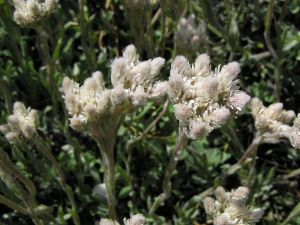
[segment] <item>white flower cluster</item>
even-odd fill
[[[14,19],[16,23],[22,26],[30,26],[35,24],[39,22],[50,14],[51,14],[55,7],[56,0],[46,0],[43,2],[36,0],[13,0],[15,9],[14,15]]]
[[[249,189],[245,187],[240,187],[230,192],[225,192],[224,188],[218,187],[215,191],[215,199],[208,197],[203,200],[204,207],[206,212],[213,220],[213,225],[246,225],[253,224],[259,221],[264,214],[264,210],[258,208],[256,209],[250,209],[246,206],[246,202],[248,198],[249,193]]]
[[[276,143],[283,139],[288,139],[291,143],[294,148],[300,149],[300,114],[295,115],[294,111],[290,110],[287,111],[283,109],[283,103],[276,103],[272,104],[268,107],[265,107],[262,102],[262,101],[257,98],[252,98],[251,104],[252,114],[255,120],[255,126],[258,133],[264,137],[262,142],[271,143]]]
[[[205,24],[204,21],[201,21],[198,26],[196,26],[195,21],[195,17],[196,16],[192,15],[187,18],[181,18],[178,25],[178,30],[176,34],[176,43],[179,49],[181,50],[190,51],[194,52],[193,51],[198,48],[202,41],[203,43],[207,37]]]
[[[111,80],[113,88],[108,90],[105,86],[102,73],[98,71],[93,73],[91,78],[86,79],[82,86],[67,77],[63,81],[62,90],[67,110],[72,117],[71,120],[71,125],[74,130],[80,131],[87,130],[90,124],[96,121],[106,120],[108,114],[112,119],[114,115],[116,116],[121,116],[126,112],[133,109],[138,106],[144,105],[149,100],[159,99],[164,96],[167,90],[167,82],[155,82],[155,78],[159,73],[165,62],[163,58],[158,57],[150,60],[140,62],[136,49],[133,45],[128,45],[124,51],[122,57],[114,59],[111,66]]]
[[[6,139],[10,142],[15,144],[20,143],[26,139],[31,139],[35,134],[38,121],[38,114],[37,110],[33,110],[29,108],[26,109],[25,105],[21,102],[15,102],[14,105],[13,110],[13,114],[8,116],[8,123],[0,126],[0,131],[4,134]]]
[[[141,214],[137,214],[135,215],[131,215],[130,219],[126,219],[125,217],[124,221],[124,225],[144,225],[145,221],[145,217]],[[101,221],[96,225],[119,225],[119,223],[115,221],[108,219],[101,219]]]
[[[238,81],[236,78],[240,71],[240,65],[236,62],[232,62],[220,68],[220,66],[213,72],[210,68],[210,57],[206,54],[202,54],[196,59],[195,64],[191,66],[186,58],[182,56],[177,56],[172,64],[168,83],[169,85],[169,96],[174,105],[176,118],[179,120],[179,126],[182,127],[186,135],[191,139],[195,139],[204,137],[215,128],[217,128],[225,124],[231,116],[243,110],[251,98],[244,92],[239,90]]]

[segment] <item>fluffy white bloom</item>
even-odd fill
[[[159,73],[165,62],[164,58],[158,57],[150,60],[144,61],[139,61],[139,57],[136,51],[136,48],[132,45],[128,45],[125,49],[122,57],[114,59],[111,66],[111,81],[114,87],[118,86],[122,86],[126,92],[132,104],[137,105],[143,105],[146,101],[159,98],[165,95],[167,90],[167,86],[165,82],[155,82],[155,78]]]
[[[141,214],[137,214],[135,215],[131,215],[129,219],[124,218],[123,223],[124,221],[124,225],[144,225],[145,221],[145,217]],[[101,221],[95,224],[98,225],[119,225],[119,223],[115,221],[108,219],[101,219]]]
[[[249,189],[245,187],[240,187],[230,192],[226,192],[223,187],[218,187],[215,191],[215,195],[216,199],[209,197],[205,198],[203,201],[204,208],[208,216],[212,218],[214,225],[248,225],[256,223],[260,220],[263,215],[264,210],[258,208],[256,209],[250,209],[246,206],[246,202],[248,198],[249,194]]]
[[[141,214],[135,214],[137,215],[132,215],[131,214],[130,219],[126,219],[125,217],[124,221],[124,225],[144,225],[145,221],[145,217]]]
[[[283,109],[283,103],[276,103],[272,104],[268,107],[265,107],[262,103],[258,98],[252,98],[251,104],[252,114],[255,120],[255,126],[258,133],[264,137],[262,142],[271,143],[276,143],[284,139],[288,139],[294,148],[300,149],[300,139],[299,114],[296,118],[294,111],[290,110],[287,111]],[[294,120],[293,125],[291,125],[293,120]]]
[[[195,21],[195,17],[196,16],[192,15],[187,18],[180,18],[178,26],[176,36],[176,43],[180,51],[185,52],[189,52],[187,51],[194,52],[200,45],[200,44],[206,41],[207,37],[206,29],[204,21],[201,21],[199,25],[197,26],[196,27]]]
[[[169,86],[168,93],[171,100],[174,104],[176,118],[179,120],[179,124],[183,129],[188,137],[192,139],[200,138],[205,136],[215,128],[217,128],[225,124],[231,116],[236,114],[245,108],[250,99],[249,95],[244,92],[239,90],[237,76],[240,71],[239,64],[235,62],[229,63],[221,68],[217,67],[214,73],[210,68],[210,60],[208,54],[201,54],[195,61],[195,65],[190,65],[187,59],[182,56],[177,56],[172,64],[168,84]]]
[[[8,123],[0,126],[0,130],[5,136],[8,141],[14,143],[19,143],[26,139],[30,139],[34,136],[36,132],[36,128],[38,121],[38,115],[37,110],[33,110],[29,108],[26,109],[25,105],[21,102],[15,102],[14,105],[13,110],[13,114],[9,116],[7,121]]]
[[[23,26],[30,26],[35,24],[43,19],[53,12],[54,8],[55,8],[56,0],[46,0],[42,2],[37,0],[13,0],[15,8],[14,16],[14,20],[20,25]]]
[[[155,79],[164,64],[165,60],[159,57],[154,59],[140,62],[135,47],[129,44],[123,52],[123,56],[114,60],[111,65],[111,81],[114,88],[106,89],[102,73],[98,71],[93,73],[91,77],[86,79],[82,86],[67,77],[63,80],[62,88],[63,96],[67,110],[71,116],[70,120],[70,124],[73,129],[77,131],[89,131],[96,124],[106,123],[110,120],[118,121],[118,118],[122,117],[125,113],[132,110],[137,106],[145,105],[147,101],[159,99],[165,95],[167,90],[167,82],[155,82]]]

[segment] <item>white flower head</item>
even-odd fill
[[[233,115],[234,116],[245,108],[250,99],[249,95],[244,92],[239,90],[237,76],[240,71],[238,63],[234,62],[228,64],[220,68],[219,66],[214,73],[211,69],[209,56],[206,54],[202,54],[197,57],[194,65],[190,65],[187,59],[182,56],[177,56],[171,66],[170,76],[168,82],[169,86],[168,93],[170,98],[174,105],[176,118],[179,120],[179,124],[183,129],[188,137],[192,139],[202,138],[211,132],[215,128],[217,128],[227,123],[228,119]]]
[[[38,114],[37,110],[26,108],[24,104],[21,102],[15,102],[14,105],[13,110],[13,114],[9,116],[7,121],[8,123],[0,126],[0,130],[5,136],[8,141],[15,144],[20,143],[25,140],[29,140],[29,139],[33,138],[36,133],[36,130],[38,122]]]
[[[14,21],[15,19],[16,23],[22,26],[31,26],[39,22],[52,13],[55,7],[56,1],[57,0],[46,0],[42,2],[37,0],[13,0],[15,8],[14,17]]]
[[[259,208],[253,209],[249,209],[246,204],[246,200],[248,199],[249,193],[249,189],[245,187],[240,187],[230,192],[225,192],[224,188],[218,187],[215,192],[216,199],[209,197],[205,198],[203,201],[204,208],[208,216],[212,218],[214,225],[248,225],[256,223],[260,220],[264,212],[265,211]]]
[[[129,45],[125,49],[122,57],[113,60],[111,66],[111,82],[113,86],[111,89],[106,88],[102,73],[99,71],[93,73],[91,77],[86,79],[82,86],[69,78],[65,77],[61,88],[66,107],[70,115],[70,126],[75,130],[79,132],[90,131],[96,126],[106,125],[109,119],[113,123],[118,121],[126,112],[132,111],[135,107],[145,105],[148,101],[160,99],[166,94],[167,88],[167,83],[155,80],[161,69],[164,64],[165,60],[160,57],[140,62],[136,49],[133,45]]]
[[[187,52],[189,51],[192,52],[200,46],[200,44],[204,43],[207,41],[207,37],[206,26],[204,20],[200,21],[199,25],[197,26],[195,22],[195,17],[196,16],[192,15],[187,18],[181,18],[178,25],[176,34],[175,35],[175,40],[178,47],[180,51]]]
[[[274,103],[267,107],[265,107],[261,101],[257,98],[253,98],[251,101],[251,106],[252,114],[255,120],[255,125],[257,132],[264,136],[263,142],[270,143],[276,143],[284,139],[288,139],[293,147],[300,150],[300,136],[299,117],[299,113],[297,118],[293,110],[284,110],[282,103]]]

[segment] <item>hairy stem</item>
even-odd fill
[[[11,200],[0,194],[0,204],[2,204],[22,214],[29,214],[28,210],[22,206],[15,202]]]
[[[158,208],[170,197],[172,188],[171,183],[171,181],[172,175],[175,170],[182,151],[185,146],[186,146],[188,139],[181,128],[179,128],[176,145],[171,158],[167,167],[163,181],[162,187],[163,191],[156,199],[152,206],[151,206],[149,214],[153,216]]]
[[[48,34],[46,30],[45,30],[43,26],[39,26],[35,28],[37,32],[39,37],[39,45],[44,63],[47,67],[47,72],[48,76],[47,79],[48,85],[47,83],[47,88],[51,97],[53,108],[54,115],[58,115],[58,91],[55,80],[54,76],[55,74],[55,63],[51,57],[48,42]]]
[[[116,205],[115,192],[115,164],[114,160],[113,149],[114,143],[106,143],[108,144],[98,141],[100,140],[96,140],[98,146],[102,156],[105,166],[105,173],[104,178],[106,187],[108,194],[108,205],[109,215],[111,219],[115,220],[117,219],[116,208],[115,210]]]

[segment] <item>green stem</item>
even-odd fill
[[[55,63],[51,57],[48,42],[48,34],[46,30],[41,26],[36,27],[36,29],[39,36],[39,44],[42,56],[44,63],[47,67],[47,75],[48,73],[47,82],[47,88],[52,100],[54,116],[58,114],[58,89],[56,85],[55,78]]]
[[[171,158],[167,167],[163,181],[162,187],[163,191],[156,199],[150,209],[149,215],[154,216],[155,213],[158,208],[170,197],[172,188],[171,183],[171,181],[172,175],[175,170],[180,157],[181,153],[183,149],[186,145],[188,140],[187,136],[183,132],[182,128],[179,128],[176,145]]]
[[[27,209],[23,207],[11,200],[0,194],[0,203],[20,213],[24,214],[28,214],[28,213]]]
[[[108,195],[108,205],[109,215],[112,220],[116,220],[117,219],[116,208],[115,210],[116,205],[115,190],[115,165],[113,151],[114,142],[109,144],[106,144],[97,140],[96,141],[102,156],[105,166],[105,176],[104,178]]]
[[[6,109],[8,113],[11,113],[12,111],[13,106],[12,108],[12,106],[11,93],[7,87],[7,85],[6,85],[4,80],[1,77],[0,80],[0,91],[2,92],[4,99]]]
[[[71,204],[72,210],[72,217],[76,225],[80,225],[80,219],[78,213],[77,207],[72,188],[66,183],[66,180],[63,172],[59,164],[56,160],[54,156],[53,156],[49,147],[49,146],[43,144],[42,140],[38,139],[40,138],[38,136],[34,141],[37,147],[37,150],[49,160],[52,164],[55,170],[59,177],[59,182],[62,188],[66,194]]]

